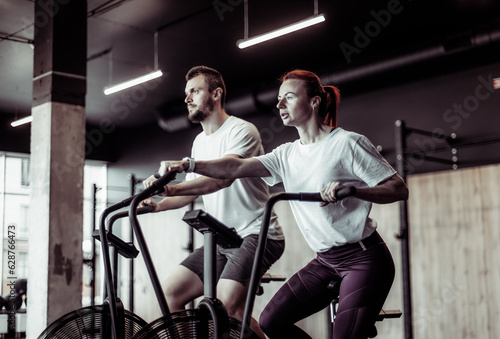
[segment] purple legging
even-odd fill
[[[337,314],[333,331],[333,339],[365,339],[372,328],[389,292],[394,279],[395,269],[391,254],[380,236],[376,232],[363,241],[365,249],[358,243],[333,248],[326,252],[320,254],[303,268],[291,277],[275,295],[264,309],[259,320],[260,326],[267,336],[272,339],[298,339],[311,337],[294,324],[298,321],[307,317],[327,307],[336,296],[334,291],[327,286],[333,281],[341,281]]]

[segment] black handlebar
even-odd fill
[[[158,302],[163,315],[168,317],[170,314],[164,293],[163,295],[162,287],[153,264],[151,256],[137,218],[137,208],[140,202],[145,199],[163,192],[165,186],[171,181],[175,179],[177,172],[168,172],[152,183],[152,185],[133,197],[129,207],[129,219],[137,239],[138,244],[142,253]]]
[[[111,216],[108,220],[108,228],[107,228],[110,233],[112,233],[113,225],[114,222],[119,219],[124,217],[128,217],[129,215],[129,211],[122,211]],[[137,210],[137,215],[146,214],[154,211],[154,206],[144,206],[146,207],[138,208]]]
[[[118,322],[117,317],[116,294],[112,285],[113,282],[111,268],[109,257],[109,252],[105,221],[108,216],[113,212],[130,205],[135,205],[131,214],[129,212],[129,217],[137,222],[137,214],[147,213],[150,208],[152,212],[152,207],[147,207],[138,211],[137,210],[137,205],[144,199],[158,194],[164,192],[164,186],[171,180],[175,179],[176,173],[174,172],[168,172],[157,180],[149,187],[140,193],[130,197],[105,209],[100,217],[100,227],[99,231],[101,242],[102,256],[107,259],[103,260],[106,287],[108,294],[108,299],[110,307],[110,314],[114,325],[112,329],[112,338],[119,338],[119,330],[117,326]],[[141,232],[141,240],[145,240]],[[137,232],[137,227],[133,230]],[[133,212],[133,217],[130,216]],[[163,302],[166,306],[166,301]]]

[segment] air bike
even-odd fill
[[[176,172],[168,172],[157,180],[149,187],[137,194],[105,209],[100,218],[100,229],[93,234],[101,243],[106,289],[106,297],[102,305],[85,307],[64,315],[52,323],[40,334],[39,339],[73,339],[77,338],[88,339],[110,338],[115,339],[163,338],[168,339],[201,338],[225,339],[229,338],[250,339],[259,339],[249,327],[256,294],[259,290],[261,263],[265,247],[272,209],[275,203],[281,200],[323,201],[319,193],[280,193],[274,196],[267,202],[250,280],[243,321],[229,317],[224,306],[216,297],[216,245],[228,248],[239,247],[243,240],[233,229],[226,226],[202,210],[187,211],[182,219],[203,234],[205,250],[204,265],[204,296],[197,308],[173,313],[170,312],[141,228],[136,215],[152,212],[153,207],[138,208],[139,203],[145,199],[162,193],[165,185],[175,179]],[[118,254],[131,259],[136,258],[139,252],[132,243],[125,242],[111,232],[113,221],[128,216],[140,249],[163,316],[149,323],[137,315],[124,309],[124,305],[117,296],[117,258]],[[354,188],[348,187],[337,192],[338,200],[354,194]],[[130,210],[111,214],[128,206]],[[112,261],[110,254],[110,247],[114,248]]]
[[[109,338],[114,339],[145,338],[238,338],[241,330],[241,322],[228,316],[225,308],[215,295],[215,250],[217,245],[228,248],[239,247],[243,240],[233,229],[229,228],[201,210],[187,212],[183,220],[203,234],[205,249],[204,268],[205,272],[204,295],[197,308],[174,313],[170,312],[164,295],[143,234],[136,215],[152,212],[153,207],[138,208],[139,203],[143,200],[163,192],[165,185],[175,179],[176,172],[169,172],[158,179],[149,187],[137,194],[105,209],[100,218],[98,231],[93,236],[101,241],[101,247],[106,287],[106,297],[102,305],[85,307],[64,315],[52,323],[40,334],[39,339]],[[162,314],[161,318],[149,323],[133,313],[126,310],[117,295],[117,278],[116,271],[118,254],[131,259],[136,258],[139,252],[132,243],[127,243],[110,232],[113,222],[122,217],[128,216],[145,263]],[[259,338],[252,331],[248,330],[245,338]],[[110,214],[129,206],[129,211]],[[110,254],[110,247],[114,248],[112,261]]]
[[[99,222],[99,230],[95,231],[93,236],[101,240],[101,249],[103,261],[105,288],[105,298],[102,305],[85,307],[74,311],[62,316],[51,324],[40,334],[39,339],[59,338],[63,339],[86,338],[111,338],[116,339],[131,338],[141,329],[146,326],[147,322],[138,316],[126,310],[117,295],[117,278],[116,271],[118,254],[128,258],[135,258],[139,252],[133,244],[125,242],[107,230],[106,223],[111,231],[112,223],[121,217],[128,216],[129,212],[123,212],[112,215],[110,214],[131,205],[140,194],[137,194],[107,208],[101,214]],[[160,194],[163,190],[162,183],[166,184],[175,178],[175,174],[168,173],[147,189],[140,193],[149,196]],[[113,269],[115,274],[113,277],[110,254],[110,247],[114,247]],[[140,213],[152,212],[152,207],[141,209]]]

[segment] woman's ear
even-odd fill
[[[318,96],[314,96],[316,97],[312,98],[311,103],[311,107],[312,105],[313,110],[317,108],[318,107],[319,107],[321,100],[322,99]]]

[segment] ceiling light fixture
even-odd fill
[[[33,117],[31,115],[14,121],[11,124],[12,127],[17,127],[24,124],[29,123],[33,120]]]
[[[256,36],[252,38],[248,38],[248,0],[245,0],[244,5],[245,6],[244,11],[244,38],[237,41],[237,46],[241,49],[255,45],[278,37],[288,34],[313,25],[326,21],[324,14],[318,14],[318,7],[317,0],[314,1],[314,15],[306,19],[300,21],[272,31],[267,33]]]
[[[156,31],[154,35],[154,71],[127,81],[122,82],[115,85],[106,87],[104,90],[104,95],[109,95],[140,84],[160,77],[164,74],[162,71],[158,69],[158,31]],[[111,79],[112,66],[112,62],[110,62],[110,77]]]
[[[128,88],[135,86],[148,81],[159,77],[163,75],[162,71],[161,70],[157,70],[152,72],[133,79],[105,88],[104,93],[105,95],[109,95]]]

